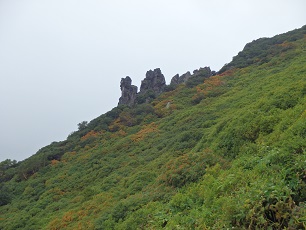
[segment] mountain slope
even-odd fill
[[[71,134],[65,141],[52,144],[43,148],[27,160],[18,163],[10,161],[1,162],[0,229],[207,229],[222,229],[232,227],[236,229],[304,229],[306,219],[306,94],[306,26],[300,29],[268,39],[260,39],[252,42],[216,75],[206,79],[201,84],[194,86],[192,78],[186,83],[164,93],[148,104],[140,104],[132,108],[120,106],[88,123],[79,124],[79,130]]]

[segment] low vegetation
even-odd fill
[[[139,104],[133,108],[120,106],[89,122],[80,122],[78,130],[69,135],[65,141],[52,143],[41,149],[33,156],[21,162],[7,160],[0,163],[0,229],[14,230],[19,229],[171,229],[306,229],[306,26],[300,29],[269,39],[260,39],[252,42],[216,75],[195,84],[191,82],[171,88],[148,104]]]

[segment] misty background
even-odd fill
[[[65,140],[68,135],[77,129],[77,124],[85,120],[89,121],[117,106],[120,95],[120,79],[129,75],[138,87],[149,69],[161,68],[168,85],[172,76],[208,66],[217,71],[243,48],[245,44],[261,37],[269,37],[301,27],[306,23],[306,0],[300,0],[175,0],[128,0],[98,1],[94,0],[0,0],[0,120],[1,124],[0,135],[0,161],[7,159],[22,160],[34,154],[42,147],[54,141]]]

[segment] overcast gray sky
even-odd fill
[[[147,70],[160,67],[169,83],[172,76],[203,67],[208,66],[217,71],[244,47],[246,43],[261,37],[270,37],[306,25],[306,0],[300,0],[110,0],[0,0],[0,104],[1,108],[0,119],[1,124],[0,135],[0,161],[7,159],[22,160],[36,153],[38,149],[54,141],[65,140],[68,134],[77,129],[77,124],[84,120],[89,121],[116,106],[121,93],[119,88],[121,77],[131,76],[134,85],[139,86]]]

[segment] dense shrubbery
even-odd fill
[[[261,38],[252,42],[247,44],[242,51],[238,53],[238,55],[234,57],[231,63],[225,65],[218,73],[223,73],[223,72],[232,68],[242,68],[256,63],[260,65],[261,64],[269,62],[273,57],[289,50],[290,49],[294,49],[295,45],[294,41],[301,39],[303,39],[306,33],[306,25],[301,28],[284,34],[278,35],[272,38]]]
[[[194,79],[186,85],[181,85],[162,94],[149,103],[141,104],[131,108],[120,106],[93,120],[61,142],[55,142],[39,150],[35,155],[21,162],[7,160],[0,163],[0,229],[187,229],[304,229],[306,224],[306,104],[305,28],[269,39],[262,39],[246,46],[245,50],[226,67],[236,67],[209,78],[200,78]]]

